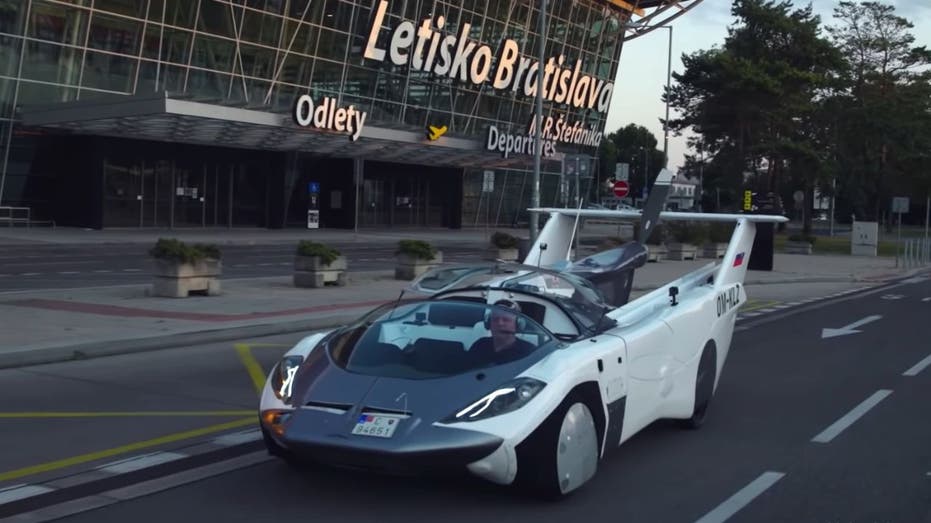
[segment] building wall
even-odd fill
[[[513,90],[494,90],[490,82],[480,85],[412,67],[406,62],[396,66],[390,58],[391,32],[406,20],[417,26],[434,12],[445,15],[445,34],[457,35],[466,23],[472,25],[467,39],[491,47],[496,56],[505,37],[517,41],[521,53],[536,59],[538,12],[532,0],[480,0],[472,2],[390,0],[381,26],[371,44],[390,51],[384,61],[363,58],[372,34],[371,22],[381,3],[371,0],[0,0],[0,158],[2,162],[0,203],[28,205],[47,212],[59,174],[35,162],[43,131],[23,129],[16,123],[16,106],[78,100],[97,96],[166,90],[177,95],[283,113],[290,112],[297,96],[308,92],[316,99],[335,96],[341,105],[353,104],[369,113],[367,124],[423,130],[429,124],[449,126],[449,134],[485,141],[489,124],[520,132],[532,118],[534,98]],[[564,69],[581,59],[581,73],[613,83],[622,44],[623,13],[591,0],[551,2],[546,57],[565,56]],[[545,112],[603,131],[606,113],[546,101]],[[560,151],[594,153],[594,148],[567,146]],[[481,172],[466,172],[467,182]],[[438,47],[433,66],[441,59]]]

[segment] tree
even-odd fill
[[[735,0],[731,11],[737,20],[721,48],[700,51],[683,57],[685,71],[674,75],[677,83],[666,96],[683,117],[670,121],[670,127],[678,133],[690,127],[702,137],[702,142],[712,158],[707,170],[718,174],[721,181],[736,182],[736,186],[728,186],[729,192],[738,192],[741,185],[763,192],[774,192],[786,199],[795,188],[786,182],[802,182],[807,189],[814,185],[815,177],[805,177],[823,158],[811,146],[816,107],[811,102],[823,96],[843,62],[838,50],[820,34],[820,18],[814,15],[810,6],[793,10],[790,1]]]
[[[612,153],[616,162],[629,164],[629,178],[631,197],[640,197],[644,187],[650,188],[663,165],[664,153],[657,149],[658,139],[645,127],[634,124],[629,124],[606,136],[599,150],[601,165],[606,167]],[[613,177],[613,169],[606,177]]]
[[[839,24],[828,28],[836,44],[847,58],[848,65],[844,88],[838,93],[836,104],[839,116],[837,139],[839,171],[844,173],[843,186],[852,211],[862,219],[891,222],[886,218],[893,193],[908,194],[914,190],[928,190],[924,171],[931,138],[929,74],[926,67],[931,64],[931,53],[924,47],[914,47],[913,23],[895,14],[894,7],[877,2],[858,3],[842,1],[834,11]]]

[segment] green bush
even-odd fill
[[[515,249],[518,245],[518,238],[508,233],[497,231],[492,235],[490,240],[492,245],[500,249]]]
[[[149,250],[149,254],[154,258],[178,262],[179,263],[195,263],[201,260],[208,259],[213,259],[217,260],[221,259],[221,254],[220,250],[217,246],[210,244],[198,244],[188,245],[181,241],[176,239],[171,239],[159,238],[155,246]]]
[[[734,223],[718,222],[714,222],[709,225],[709,241],[715,243],[730,243],[734,228]]]
[[[709,236],[708,226],[704,223],[686,222],[674,222],[669,225],[669,232],[675,242],[697,245],[703,244]]]
[[[665,241],[667,237],[667,230],[665,224],[656,224],[652,230],[649,237],[645,243],[649,245],[662,245]]]
[[[341,255],[340,251],[326,245],[305,240],[303,240],[298,243],[296,254],[299,256],[312,257],[319,257],[323,265],[328,265],[334,262]]]
[[[812,235],[804,235],[800,233],[796,234],[791,234],[788,238],[789,241],[798,242],[805,242],[810,243],[813,245],[815,244],[817,237]]]
[[[433,246],[426,242],[421,240],[400,240],[398,246],[398,250],[395,254],[405,254],[420,259],[429,261],[434,259],[436,256],[436,251]]]
[[[600,252],[609,250],[614,249],[623,245],[628,242],[620,237],[608,237],[601,241],[598,245],[596,249],[597,252]]]

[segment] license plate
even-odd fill
[[[368,415],[360,415],[358,420],[352,431],[352,434],[367,436],[387,438],[391,438],[399,424],[400,418],[390,416]]]

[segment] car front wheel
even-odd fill
[[[569,396],[518,448],[518,473],[517,484],[533,494],[548,499],[558,499],[574,491],[591,479],[596,473],[600,454],[597,430],[594,418],[587,404],[576,396]]]

